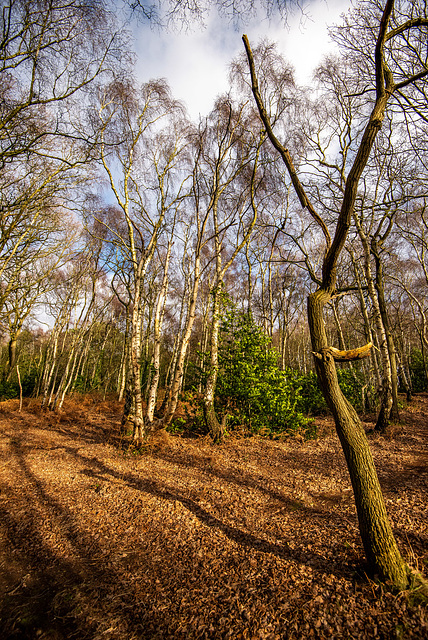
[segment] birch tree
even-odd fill
[[[138,445],[148,436],[148,428],[144,416],[141,376],[142,339],[144,310],[144,299],[143,290],[146,274],[169,214],[174,213],[182,200],[187,195],[186,186],[185,154],[188,143],[188,128],[181,105],[172,100],[167,85],[161,81],[146,84],[136,90],[130,82],[117,80],[101,93],[98,114],[100,123],[101,161],[123,222],[123,230],[109,228],[121,258],[122,268],[128,268],[132,276],[130,281],[131,305],[129,352],[130,360],[130,376],[129,389],[132,399],[132,407],[128,419],[133,424],[133,439]],[[100,219],[103,224],[109,223]]]
[[[264,137],[254,119],[253,113],[247,109],[245,104],[233,103],[229,97],[219,98],[201,135],[201,149],[198,187],[205,203],[206,211],[209,216],[210,250],[215,267],[214,281],[211,289],[212,303],[210,347],[210,359],[204,395],[204,409],[206,422],[214,441],[220,441],[223,436],[224,424],[220,424],[214,411],[214,399],[218,369],[218,344],[220,321],[220,301],[225,274],[229,270],[238,254],[250,238],[257,216],[255,197],[257,182],[261,179],[258,173],[258,160]]]

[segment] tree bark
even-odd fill
[[[367,559],[370,564],[383,580],[392,582],[398,589],[405,589],[408,584],[408,575],[407,568],[399,552],[389,521],[380,485],[365,432],[355,410],[345,398],[339,386],[334,358],[328,346],[323,317],[323,308],[331,298],[329,292],[321,288],[308,297],[308,318],[311,334],[312,348],[315,353],[323,353],[323,358],[315,358],[316,371],[327,403],[335,419],[336,430],[342,446],[347,464],[354,493],[360,531]]]

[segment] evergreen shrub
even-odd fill
[[[304,403],[299,382],[294,372],[289,369],[282,371],[278,365],[279,356],[277,350],[271,347],[271,341],[255,323],[251,315],[239,312],[232,308],[224,313],[220,332],[219,371],[216,393],[216,410],[219,415],[229,413],[228,427],[243,425],[252,432],[277,437],[282,437],[303,430],[309,437],[315,435],[315,428],[311,421],[305,414]]]
[[[0,379],[0,401],[2,401],[19,397],[19,388],[18,383],[13,381],[9,381],[5,379]]]
[[[424,362],[424,358],[421,350],[417,349],[412,349],[410,356],[410,370],[412,391],[417,393],[418,392],[422,392],[428,390],[428,382],[425,369]]]

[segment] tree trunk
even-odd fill
[[[392,409],[391,407],[390,419],[394,422],[399,422],[398,391],[398,381],[396,355],[396,351],[394,342],[390,327],[389,319],[385,300],[383,270],[379,248],[376,239],[372,237],[371,246],[373,255],[375,260],[376,270],[375,286],[376,288],[380,312],[385,332],[391,370]]]
[[[392,372],[390,356],[388,348],[387,335],[383,321],[379,303],[379,299],[376,290],[370,262],[371,258],[370,247],[368,239],[357,216],[354,216],[355,223],[363,246],[364,256],[364,267],[367,286],[373,309],[373,314],[377,330],[382,364],[382,385],[380,390],[381,404],[376,425],[375,430],[383,433],[388,426],[393,404],[393,391]]]
[[[220,318],[220,294],[222,282],[218,282],[213,291],[213,304],[211,333],[210,350],[210,368],[205,388],[204,399],[204,414],[207,426],[212,438],[215,443],[219,443],[223,438],[225,425],[219,422],[214,409],[214,396],[216,387],[218,372],[218,349]]]
[[[408,587],[408,571],[398,549],[389,521],[377,474],[365,432],[355,410],[345,398],[339,387],[335,363],[332,354],[327,351],[328,346],[323,317],[323,306],[330,301],[330,294],[321,288],[308,297],[308,317],[313,351],[317,354],[323,353],[322,359],[315,357],[315,365],[325,398],[334,417],[337,433],[343,449],[349,472],[354,494],[358,517],[360,532],[368,562],[381,579],[392,583],[401,590]]]

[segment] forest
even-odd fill
[[[256,460],[275,516],[285,508],[279,496],[289,489],[269,486],[269,463],[279,487],[306,446],[307,479],[321,474],[331,455],[341,495],[349,489],[355,502],[350,548],[360,561],[340,559],[340,567],[366,566],[360,589],[372,590],[373,600],[395,606],[391,593],[414,593],[405,616],[413,623],[377,624],[374,634],[350,625],[337,630],[317,617],[303,632],[305,618],[251,627],[257,606],[239,625],[196,618],[184,626],[178,612],[168,628],[143,621],[134,633],[123,621],[103,631],[96,620],[113,613],[88,613],[81,599],[73,611],[85,611],[89,635],[69,622],[43,629],[40,620],[20,625],[8,599],[0,619],[10,638],[146,638],[421,637],[428,629],[421,602],[428,597],[424,572],[423,499],[428,379],[428,94],[428,8],[424,0],[358,0],[329,32],[339,51],[321,60],[310,88],[297,85],[291,60],[284,60],[274,42],[243,39],[241,55],[230,61],[229,90],[217,97],[208,116],[193,121],[164,78],[137,81],[131,24],[150,19],[160,29],[197,20],[204,3],[105,2],[101,0],[1,0],[0,81],[0,413],[3,468],[40,447],[70,452],[80,431],[72,464],[87,464],[85,480],[97,499],[107,477],[126,479],[128,492],[140,490],[172,504],[173,513],[186,509],[207,526],[227,513],[208,516],[202,501],[193,509],[173,484],[175,462],[182,482],[192,465],[211,492],[226,490],[215,482],[228,479],[235,463],[253,491]],[[394,446],[412,460],[418,507],[403,509],[415,538],[413,556],[406,551],[383,494],[389,490],[378,463],[393,471]],[[227,538],[257,551],[240,559],[255,570],[262,552],[275,555],[279,542],[252,544],[262,533],[233,537],[231,524],[217,525]],[[1,533],[4,546],[28,525],[13,524],[8,505],[18,487],[10,476],[0,494],[10,531]],[[317,519],[316,507],[301,495],[287,499],[299,537],[298,516]],[[25,462],[25,479],[62,522],[66,517]],[[258,8],[282,19],[292,3],[262,2]],[[245,15],[246,5],[217,2],[220,11]],[[53,617],[60,587],[49,573],[55,595],[45,610]],[[65,467],[55,489],[60,492],[69,472]],[[165,540],[164,556],[179,552]],[[129,609],[137,593],[122,600]],[[21,518],[34,507],[21,504]],[[58,433],[69,439],[68,446],[57,441]],[[111,530],[121,529],[118,516]],[[124,28],[117,15],[127,16]]]

